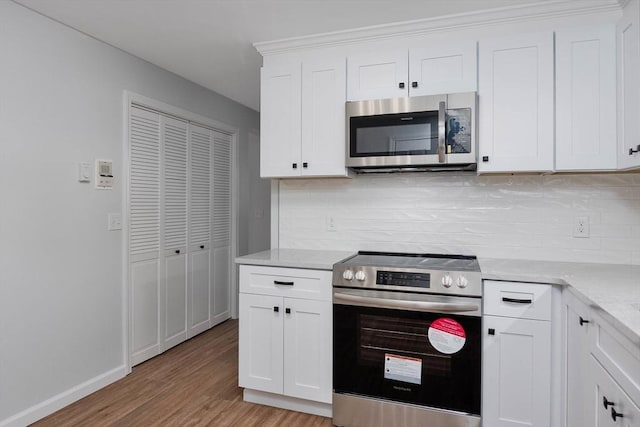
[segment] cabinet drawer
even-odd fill
[[[317,300],[332,301],[332,287],[331,283],[332,275],[331,271],[258,266],[240,265],[240,292]]]
[[[536,284],[516,282],[505,282],[484,280],[484,314],[489,315],[539,320],[550,320],[551,314],[551,302],[552,286],[544,284]]]

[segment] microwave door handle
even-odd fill
[[[412,311],[424,311],[453,312],[475,312],[480,310],[479,304],[465,303],[452,303],[432,302],[376,298],[339,293],[334,293],[334,302],[338,303],[342,302],[353,305],[362,305],[379,308],[404,309]]]
[[[440,101],[438,111],[438,159],[439,163],[445,163],[445,127],[446,113],[445,111],[446,105],[444,101]]]

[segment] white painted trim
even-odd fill
[[[130,340],[132,333],[130,329],[132,322],[129,304],[132,297],[129,285],[129,268],[130,260],[128,248],[129,248],[129,210],[128,208],[130,203],[129,196],[130,175],[129,160],[130,107],[131,105],[130,96],[127,91],[123,91],[123,130],[122,153],[122,173],[124,180],[122,191],[122,205],[121,212],[122,218],[121,222],[122,226],[121,244],[122,256],[121,276],[122,282],[121,286],[122,290],[122,330],[123,352],[122,359],[125,366],[127,376],[132,370],[132,365],[130,357],[130,350],[132,344]]]
[[[239,210],[239,161],[238,157],[239,151],[239,134],[236,132],[231,135],[232,153],[232,168],[233,168],[231,188],[232,200],[231,248],[229,264],[230,280],[230,296],[229,294],[230,314],[231,318],[238,319],[238,280],[237,267],[234,259],[238,256],[238,246],[237,242],[239,234],[238,214]]]
[[[306,413],[331,418],[332,416],[332,405],[330,404],[302,399],[276,394],[249,389],[244,389],[243,396],[243,400],[247,402],[261,404],[274,407]]]
[[[127,372],[126,366],[122,365],[110,371],[109,371],[71,388],[29,408],[4,420],[0,421],[0,427],[23,427],[43,418],[96,391],[126,376]]]
[[[518,5],[417,20],[372,26],[300,37],[253,43],[258,52],[264,56],[289,51],[357,43],[370,40],[396,38],[447,31],[459,31],[471,28],[538,20],[543,21],[552,17],[570,16],[588,14],[599,14],[615,11],[621,11],[620,2],[616,0],[604,0],[600,2],[577,2],[573,0],[556,0],[548,2],[542,2],[525,5]]]
[[[281,182],[277,179],[271,179],[271,199],[270,222],[271,225],[270,230],[270,248],[275,249],[279,248],[279,182]]]

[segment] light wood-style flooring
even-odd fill
[[[242,389],[238,387],[238,320],[230,320],[136,367],[130,375],[98,391],[34,424],[39,427],[52,426],[233,426],[291,426],[328,427],[332,426],[331,419],[244,402],[242,398]]]

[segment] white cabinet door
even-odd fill
[[[300,143],[301,131],[301,66],[299,62],[290,62],[261,68],[261,101],[260,122],[261,132],[260,169],[261,177],[288,177],[299,176],[301,168],[300,161],[301,147]]]
[[[239,297],[239,386],[247,388],[281,394],[283,390],[283,298],[263,295],[245,294],[241,293]]]
[[[346,147],[345,136],[346,67],[345,57],[333,58],[325,58],[319,57],[313,60],[305,60],[302,65],[302,119],[301,176],[345,176],[347,172],[345,166]]]
[[[327,403],[332,403],[332,302],[285,298],[284,303],[285,310],[284,333],[284,394],[289,396]]]
[[[640,167],[640,81],[638,77],[640,73],[640,0],[631,0],[623,10],[623,16],[617,26],[618,70],[618,168],[624,169]]]
[[[379,99],[408,96],[408,53],[406,49],[400,49],[391,51],[367,53],[352,55],[347,58],[347,101],[355,101],[373,99]]]
[[[464,92],[475,92],[477,88],[477,50],[475,41],[466,41],[462,42],[450,42],[432,45],[427,47],[409,49],[409,92],[411,96],[431,95]]]
[[[615,29],[614,25],[600,25],[583,28],[567,29],[556,32],[556,171],[577,170],[615,170],[617,165],[616,126],[616,75],[614,66],[616,54]]]
[[[550,321],[525,320],[493,316],[484,316],[483,356],[483,425],[494,427],[514,427],[519,426],[546,427],[550,426],[550,404],[551,334]]]
[[[587,388],[587,377],[590,369],[589,362],[590,358],[589,333],[593,323],[589,309],[566,292],[565,297],[564,310],[566,330],[566,376],[567,382],[566,386],[567,392],[567,426],[575,426],[594,427],[588,423],[586,415],[590,398]]]
[[[479,172],[543,171],[553,170],[554,150],[554,58],[553,32],[516,35],[488,40],[480,40],[479,45],[479,163],[478,168]]]
[[[636,427],[640,426],[640,408],[632,402],[628,395],[624,392],[616,382],[593,357],[590,357],[589,372],[589,383],[587,389],[587,396],[589,397],[587,417],[588,419],[584,426],[608,427]]]

